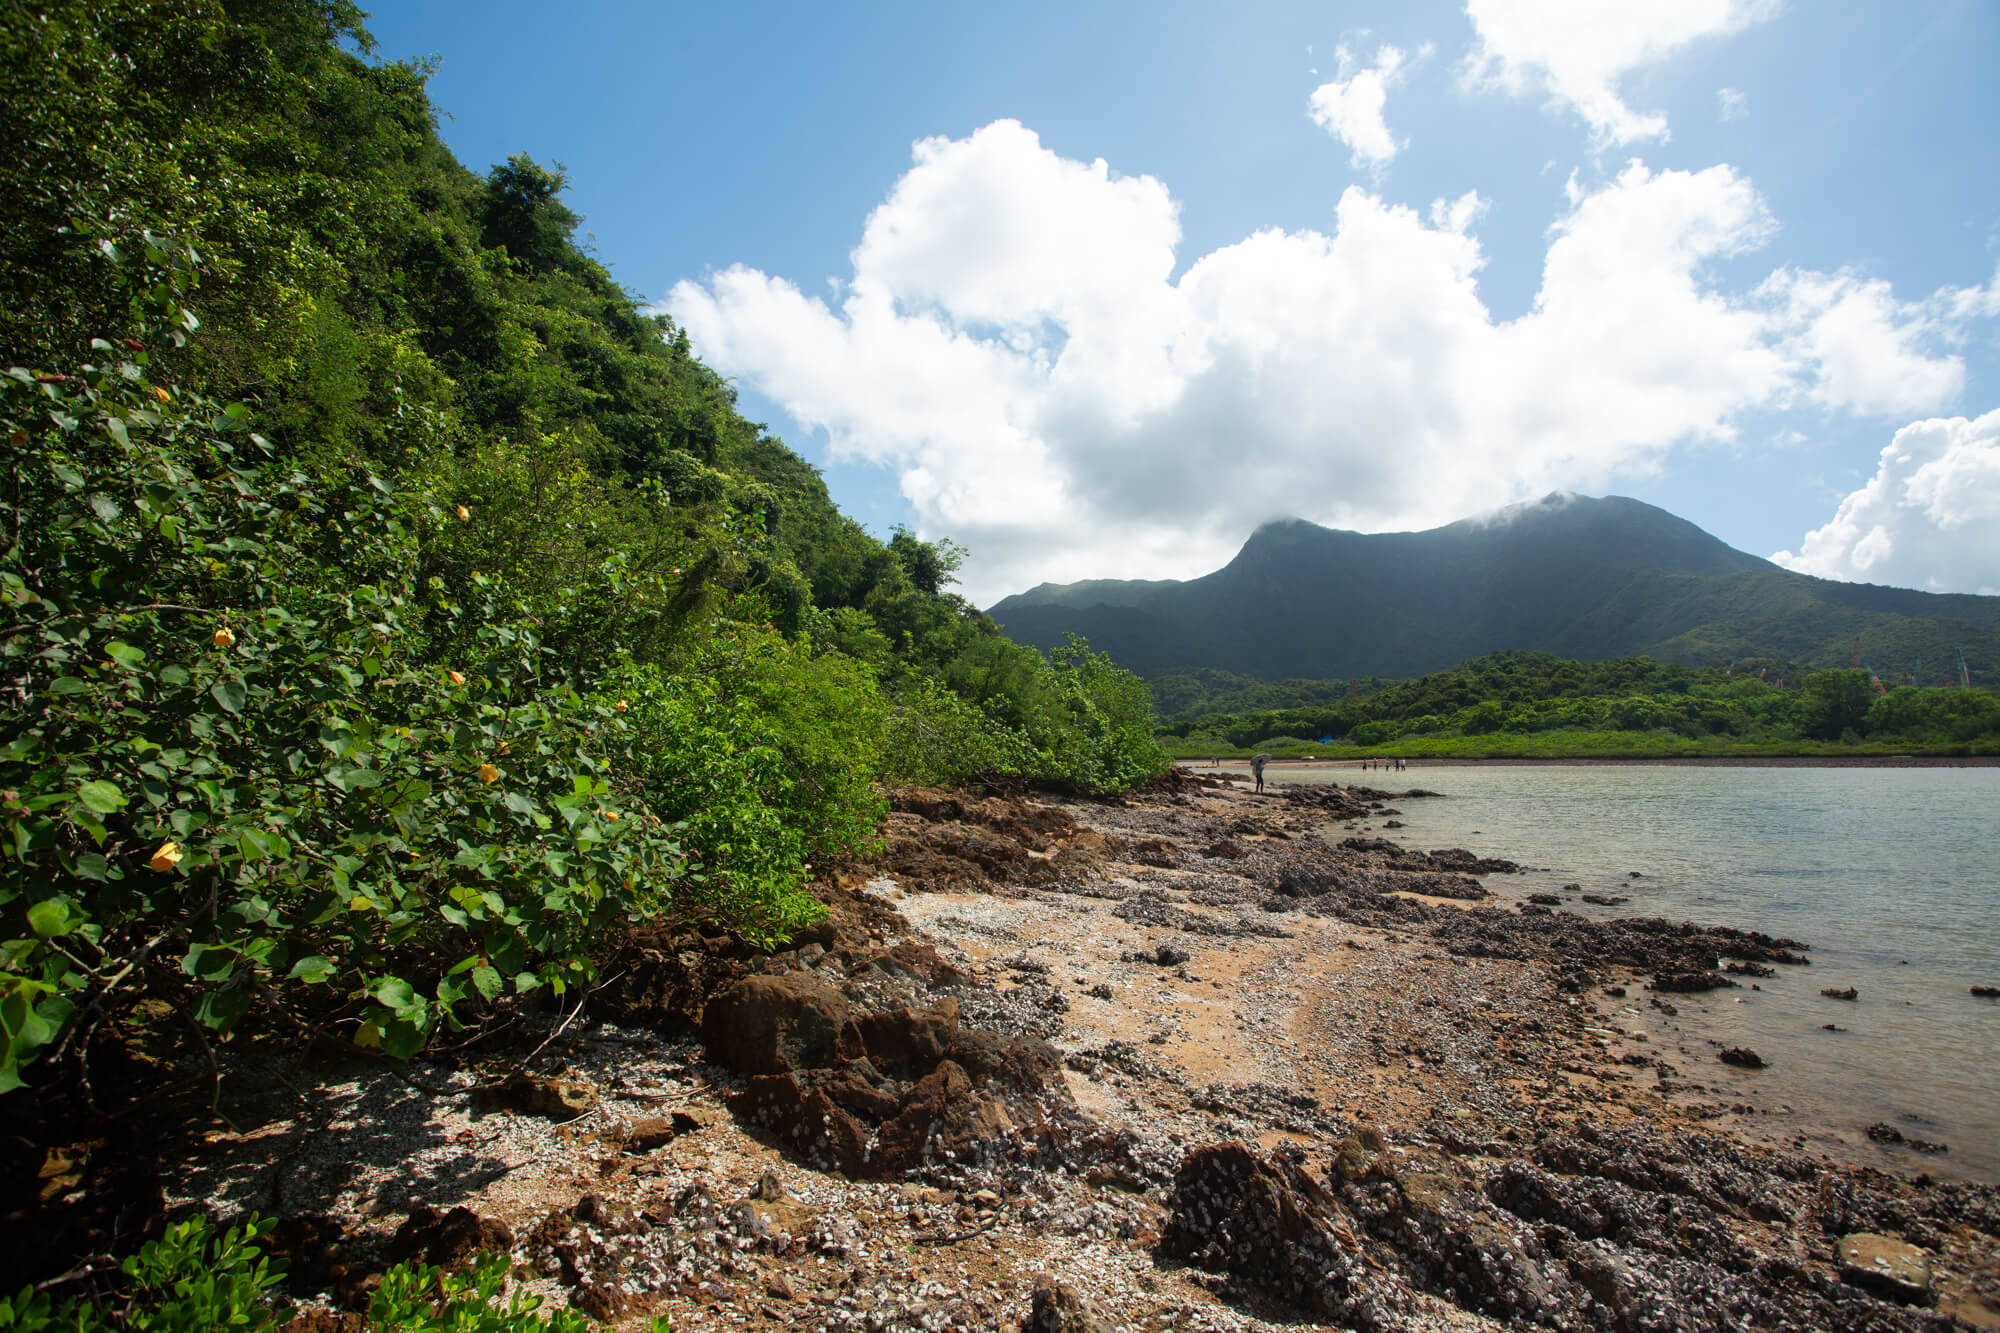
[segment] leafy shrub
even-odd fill
[[[31,1287],[0,1301],[0,1329],[16,1333],[207,1333],[226,1328],[251,1333],[272,1333],[284,1312],[272,1295],[283,1274],[262,1256],[258,1243],[270,1235],[276,1223],[254,1217],[220,1232],[201,1216],[174,1225],[120,1265],[127,1289],[112,1310],[87,1302],[56,1303]],[[596,1326],[581,1313],[567,1309],[541,1313],[542,1298],[519,1286],[507,1293],[508,1260],[503,1254],[481,1254],[468,1274],[451,1274],[423,1265],[400,1264],[388,1271],[369,1301],[368,1326],[383,1333],[584,1333]],[[663,1316],[652,1320],[651,1333],[666,1333],[668,1322]]]
[[[61,381],[18,371],[0,379],[0,431],[12,442],[18,487],[0,500],[0,519],[18,538],[0,559],[0,596],[10,617],[0,649],[12,679],[0,763],[0,1091],[35,1050],[175,960],[202,1023],[226,1029],[273,980],[338,986],[351,1000],[358,1041],[408,1055],[459,1001],[581,976],[586,947],[608,922],[653,911],[684,874],[677,831],[642,809],[622,820],[614,777],[631,766],[631,736],[605,726],[610,711],[565,687],[537,688],[549,674],[534,628],[483,617],[454,602],[430,610],[472,622],[464,639],[479,659],[453,668],[423,660],[411,505],[365,468],[328,488],[273,463],[239,410],[149,383],[143,359],[111,357]],[[392,954],[415,946],[450,955],[421,988],[392,970]]]

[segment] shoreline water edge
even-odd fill
[[[640,935],[613,960],[583,1022],[558,1011],[509,1047],[426,1059],[409,1071],[338,1065],[261,1078],[253,1054],[232,1055],[233,1125],[158,1163],[167,1208],[277,1212],[296,1291],[317,1294],[333,1322],[372,1265],[391,1255],[451,1262],[480,1247],[509,1250],[523,1279],[621,1329],[665,1313],[676,1327],[930,1329],[1943,1329],[2000,1327],[2000,1188],[1954,1175],[1950,1156],[1855,1125],[1811,1125],[1757,1104],[1754,1051],[1713,1047],[1671,1016],[1677,998],[1803,966],[1811,943],[1649,918],[1586,919],[1544,903],[1498,906],[1483,880],[1515,869],[1457,848],[1425,852],[1354,832],[1422,791],[1284,784],[1258,796],[1224,773],[1178,770],[1125,802],[1099,803],[924,790],[895,794],[880,855],[821,887],[830,919],[781,953],[762,957],[692,933]]]

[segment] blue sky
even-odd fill
[[[1426,527],[1555,489],[1634,495],[1684,515],[1736,546],[1833,578],[2000,593],[2000,80],[2000,7],[1978,0],[1902,5],[1716,0],[1605,4],[1526,0],[1433,4],[686,6],[608,2],[571,6],[429,1],[382,7],[369,21],[385,58],[434,56],[445,139],[474,170],[521,151],[566,166],[594,249],[626,286],[686,324],[702,355],[739,384],[747,411],[824,469],[837,502],[880,532],[899,522],[967,545],[966,592],[982,604],[1045,579],[1190,576],[1223,563],[1258,521],[1287,514],[1366,531]]]

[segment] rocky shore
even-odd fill
[[[1147,793],[1114,805],[931,791],[898,794],[880,856],[823,887],[829,921],[775,957],[690,933],[653,932],[627,943],[586,1001],[414,1064],[306,1064],[255,1048],[226,1055],[227,1125],[191,1140],[160,1141],[143,1161],[108,1137],[47,1153],[33,1170],[43,1244],[83,1255],[146,1207],[273,1214],[305,1330],[356,1327],[350,1310],[385,1263],[404,1256],[456,1264],[481,1247],[511,1250],[522,1278],[618,1328],[666,1313],[677,1328],[1172,1329],[1933,1330],[2000,1327],[2000,1190],[1972,1182],[1844,1164],[1737,1128],[1734,1053],[1662,1037],[1650,1022],[1688,991],[1742,985],[1807,960],[1806,943],[1646,918],[1586,919],[1552,903],[1497,904],[1487,884],[1514,868],[1461,849],[1420,850],[1390,841],[1397,808],[1423,792],[1297,786],[1258,796],[1221,777],[1176,773]]]

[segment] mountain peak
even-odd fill
[[[1858,600],[1853,588],[1798,576],[1732,547],[1688,521],[1636,498],[1555,491],[1425,531],[1362,534],[1288,517],[1262,523],[1227,566],[1188,582],[1087,581],[1010,597],[991,609],[1012,638],[1047,648],[1074,631],[1142,675],[1187,667],[1212,667],[1264,678],[1411,677],[1501,649],[1539,650],[1582,660],[1638,655],[1697,662],[1752,655],[1781,656],[1812,664],[1841,664],[1868,616],[1882,619],[1885,635],[1944,656],[1957,629],[1940,618],[1957,616],[2000,638],[2000,598],[1948,598],[1896,589]]]

